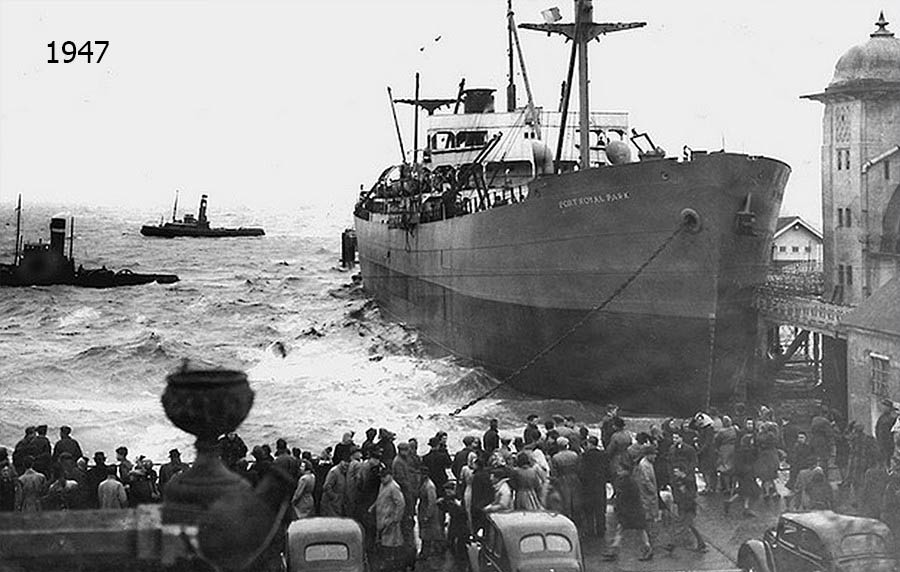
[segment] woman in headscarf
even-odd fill
[[[514,508],[521,510],[537,511],[543,509],[539,496],[543,485],[543,481],[539,472],[533,465],[530,454],[526,451],[520,451],[517,455],[513,472],[515,493]]]
[[[722,490],[728,494],[733,494],[734,485],[733,481],[734,459],[734,455],[738,439],[738,433],[729,416],[726,415],[722,417],[722,429],[717,432],[714,438],[714,442],[717,455],[717,469],[719,474],[720,486]]]
[[[467,464],[461,470],[460,477],[464,484],[463,503],[467,518],[467,522],[469,530],[473,530],[472,510],[473,502],[473,489],[472,485],[473,479],[478,463],[478,455],[473,451],[468,454]]]
[[[292,498],[292,506],[298,519],[309,518],[315,516],[315,508],[314,504],[313,491],[315,487],[315,476],[313,472],[311,463],[305,459],[300,462],[301,474],[298,483]]]

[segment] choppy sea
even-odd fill
[[[415,330],[387,320],[352,278],[359,271],[340,269],[340,231],[353,224],[348,207],[315,206],[267,211],[249,208],[209,213],[214,226],[265,226],[265,238],[165,239],[142,237],[138,228],[154,218],[144,210],[70,206],[25,205],[22,232],[27,241],[47,240],[49,217],[62,212],[75,218],[74,258],[83,266],[179,274],[180,283],[97,290],[61,286],[0,289],[0,445],[13,446],[28,425],[48,424],[52,442],[60,425],[70,425],[87,455],[103,450],[110,458],[118,445],[126,445],[132,454],[164,461],[168,450],[177,446],[190,460],[193,438],[169,423],[159,403],[166,377],[186,359],[197,365],[238,368],[248,372],[256,404],[238,431],[250,447],[284,437],[290,445],[317,451],[338,441],[344,431],[355,431],[359,443],[367,427],[389,427],[402,439],[417,436],[425,453],[425,441],[438,430],[448,431],[454,444],[467,433],[483,432],[490,418],[499,418],[501,429],[518,434],[527,413],[575,415],[581,423],[597,424],[601,411],[598,405],[535,398],[504,388],[456,418],[448,412],[498,383],[491,375],[450,358],[426,354]],[[13,206],[6,202],[0,209],[0,262],[13,259],[15,224]]]

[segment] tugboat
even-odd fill
[[[17,207],[16,240],[15,256],[12,264],[0,263],[0,286],[66,285],[93,288],[105,288],[146,284],[153,282],[164,284],[174,283],[180,279],[175,274],[150,274],[136,273],[126,269],[116,272],[103,267],[99,269],[86,269],[79,265],[76,269],[72,251],[72,245],[74,241],[74,219],[69,228],[69,251],[67,256],[65,251],[66,233],[66,219],[57,217],[51,218],[50,225],[50,243],[26,243],[20,250],[21,195]]]
[[[182,220],[176,220],[178,197],[177,190],[171,222],[162,222],[158,225],[143,225],[140,231],[142,235],[147,236],[171,238],[178,237],[237,237],[262,236],[266,233],[262,228],[254,227],[225,228],[219,227],[211,227],[206,215],[207,205],[207,194],[201,195],[198,214],[196,218],[191,214],[186,214]]]

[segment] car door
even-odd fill
[[[810,561],[801,553],[800,544],[804,528],[792,521],[784,519],[779,522],[776,532],[774,545],[772,547],[772,554],[775,571],[798,572],[813,572],[817,569],[810,566]]]
[[[484,544],[479,554],[479,566],[480,572],[502,572],[501,561],[502,538],[494,523],[488,522],[485,528]]]

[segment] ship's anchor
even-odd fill
[[[593,315],[602,310],[624,291],[645,269],[650,263],[658,257],[675,238],[685,231],[694,233],[700,230],[700,216],[691,209],[686,209],[681,214],[681,222],[675,231],[662,242],[653,252],[632,274],[603,301],[586,312],[584,316],[554,341],[537,353],[530,359],[495,386],[477,397],[462,405],[449,414],[452,418],[490,396],[502,387],[508,384],[519,375],[555,348],[585,323]]]

